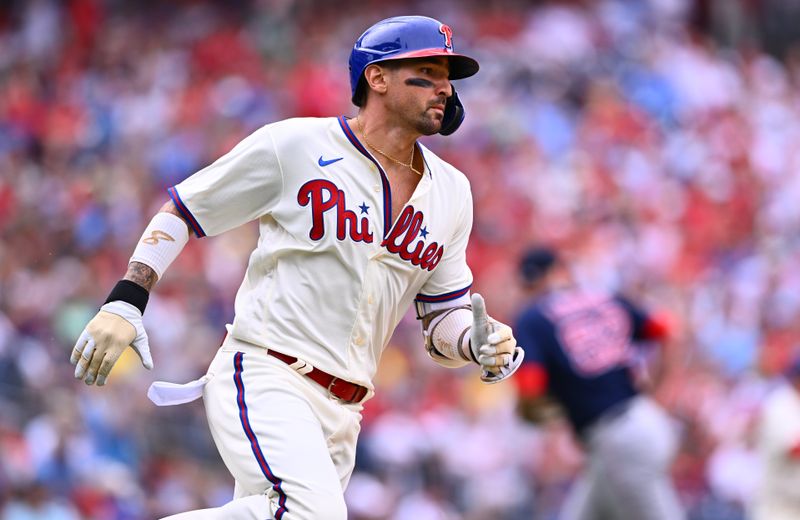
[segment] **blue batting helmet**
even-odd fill
[[[435,19],[422,16],[401,16],[382,20],[366,30],[357,40],[350,54],[349,63],[352,102],[358,105],[358,99],[364,86],[364,71],[369,64],[393,60],[438,56],[448,57],[450,72],[449,79],[453,80],[465,78],[474,75],[479,69],[479,64],[474,58],[454,53],[451,28]],[[454,90],[446,108],[441,133],[447,136],[455,130],[464,118],[463,108]]]

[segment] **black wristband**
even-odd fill
[[[149,292],[144,288],[134,282],[127,280],[119,280],[104,303],[115,301],[123,301],[137,307],[143,315],[149,298]]]

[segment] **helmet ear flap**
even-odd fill
[[[353,96],[352,94],[351,100],[354,105],[358,107],[364,107],[366,100],[366,92],[365,81],[363,74],[357,82],[356,87],[353,91]]]
[[[462,103],[461,103],[454,87],[453,86],[452,96],[448,97],[445,106],[444,114],[441,127],[439,134],[446,136],[450,135],[456,131],[464,120],[465,115],[465,111]]]

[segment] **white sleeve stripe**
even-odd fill
[[[419,316],[423,316],[432,312],[437,311],[444,310],[449,308],[463,306],[472,304],[469,292],[468,293],[458,297],[455,299],[442,302],[438,302],[432,303],[417,301],[417,308]]]

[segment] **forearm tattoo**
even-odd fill
[[[138,262],[132,262],[128,265],[128,269],[124,277],[125,280],[129,280],[139,285],[148,291],[150,291],[157,280],[157,276],[154,270],[145,264]]]

